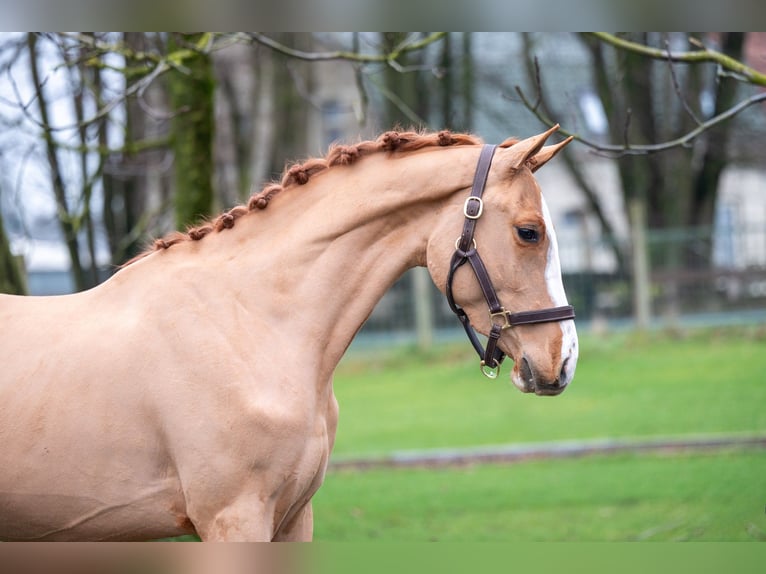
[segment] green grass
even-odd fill
[[[465,346],[447,346],[425,355],[406,350],[377,355],[354,353],[341,364],[334,383],[341,410],[334,458],[385,454],[397,450],[611,437],[648,437],[728,433],[766,433],[766,342],[762,329],[697,332],[690,336],[621,334],[604,339],[581,337],[581,356],[573,385],[560,397],[544,398],[520,394],[509,382],[485,380]],[[316,540],[467,541],[766,540],[766,455],[761,451],[729,451],[717,454],[664,456],[633,455],[540,461],[501,466],[476,466],[468,469],[331,471],[314,499]],[[507,381],[508,365],[501,376]]]
[[[340,406],[340,421],[334,456],[384,454],[396,450],[610,437],[639,437],[709,433],[766,431],[766,341],[759,332],[723,331],[681,338],[660,334],[643,337],[622,334],[603,339],[581,336],[581,350],[575,380],[559,397],[539,397],[520,393],[507,379],[511,364],[504,365],[500,378],[492,382],[480,374],[477,360],[467,345],[442,347],[426,356],[406,349],[380,355],[352,355],[340,365],[334,383]]]
[[[552,460],[500,466],[483,466],[454,470],[405,470],[331,473],[314,499],[315,540],[420,542],[429,541],[496,541],[510,542],[546,541],[665,541],[686,540],[709,541],[766,540],[766,456],[759,452],[730,452],[724,455],[591,457],[582,459]]]

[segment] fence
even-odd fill
[[[724,229],[720,227],[650,231],[642,241],[647,267],[645,277],[637,276],[635,262],[640,252],[633,240],[602,237],[585,241],[580,238],[559,237],[564,283],[570,303],[574,305],[581,328],[612,326],[617,328],[636,325],[637,292],[645,292],[649,326],[682,326],[686,324],[724,324],[766,322],[766,224],[758,226]],[[417,274],[426,272],[421,269],[406,273],[381,300],[360,333],[360,340],[370,342],[380,340],[423,341],[461,336],[462,329],[449,308],[443,295],[431,283],[423,295],[416,296]],[[418,327],[418,306],[427,306],[429,323]],[[621,252],[624,263],[620,266],[616,251]]]

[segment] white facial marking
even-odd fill
[[[550,213],[545,200],[541,195],[542,210],[549,242],[545,274],[545,278],[549,294],[554,306],[563,306],[568,304],[563,285],[557,240]],[[572,380],[574,373],[578,356],[578,340],[574,320],[567,320],[560,322],[562,332],[562,360],[566,361],[561,384],[566,385]]]

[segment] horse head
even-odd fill
[[[495,377],[504,353],[515,361],[510,380],[522,391],[543,395],[558,395],[573,379],[578,355],[578,343],[572,309],[568,305],[562,281],[557,241],[550,214],[534,174],[572,139],[545,146],[547,139],[557,127],[511,145],[484,149],[476,171],[486,170],[485,181],[477,183],[477,175],[470,193],[463,189],[455,196],[450,208],[444,210],[430,237],[427,250],[428,267],[433,279],[447,295],[453,309],[459,316],[479,353],[483,353],[482,370],[490,377]],[[471,326],[489,338],[486,352],[473,336]]]

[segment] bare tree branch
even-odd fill
[[[360,125],[365,125],[367,118],[367,108],[369,104],[369,98],[364,85],[363,66],[357,63],[353,65],[354,70],[354,74],[357,91],[359,95],[359,105],[356,111],[357,120]],[[359,32],[353,32],[353,43],[352,45],[355,52],[359,52]]]
[[[402,98],[382,84],[374,80],[371,80],[376,89],[380,92],[380,94],[388,100],[409,120],[415,125],[427,126],[428,122],[417,114]]]
[[[53,126],[49,124],[44,120],[39,120],[28,110],[40,95],[36,92],[28,102],[23,102],[17,84],[10,71],[7,72],[17,101],[12,103],[3,98],[3,103],[17,107],[30,122],[49,133],[71,130],[76,130],[96,122],[104,118],[129,97],[135,94],[141,99],[145,91],[158,77],[177,66],[171,63],[171,58],[176,61],[178,57],[174,53],[165,58],[158,59],[154,69],[139,80],[128,86],[120,95],[105,103],[92,115],[80,121],[70,124]],[[51,76],[40,79],[40,88],[44,87]],[[104,43],[90,37],[88,41],[103,47]],[[78,35],[78,38],[87,38],[89,37]]]
[[[41,119],[40,125],[43,131],[43,137],[45,144],[49,170],[50,183],[56,202],[58,210],[58,217],[73,268],[73,276],[77,290],[83,290],[89,286],[81,262],[77,234],[77,225],[72,216],[66,187],[55,141],[50,129],[48,102],[45,98],[38,60],[37,36],[32,33],[27,33],[27,40],[32,80]]]
[[[77,123],[57,126],[45,126],[28,111],[34,100],[24,103],[18,94],[15,104],[29,120],[39,127],[54,132],[77,129],[103,119],[130,96],[136,95],[144,108],[143,96],[145,91],[156,79],[172,69],[185,73],[183,62],[196,54],[209,54],[235,43],[259,43],[290,57],[310,61],[345,60],[360,64],[369,63],[385,63],[400,72],[408,72],[413,70],[398,63],[398,58],[409,52],[420,50],[444,37],[447,32],[435,32],[423,38],[414,40],[407,38],[388,53],[364,54],[358,51],[307,52],[290,48],[260,33],[217,34],[213,33],[203,33],[198,41],[188,44],[164,56],[150,51],[135,51],[121,41],[111,42],[89,34],[67,33],[61,36],[93,49],[95,54],[114,53],[134,62],[145,62],[151,71],[143,75],[141,79],[131,84],[118,96],[108,101],[92,115]],[[88,65],[105,66],[103,59],[91,58]],[[130,70],[113,68],[127,76]]]
[[[584,195],[588,206],[591,212],[597,219],[606,238],[607,236],[609,246],[615,256],[619,269],[624,270],[626,266],[625,256],[619,246],[613,239],[617,236],[611,222],[602,208],[596,190],[590,183],[582,167],[581,163],[576,160],[570,148],[565,148],[562,152],[562,156],[570,173]],[[530,81],[535,83],[537,87],[537,98],[534,105],[535,109],[543,109],[550,115],[560,117],[560,112],[556,111],[541,88],[540,68],[537,57],[532,57],[533,46],[528,33],[522,34],[525,57],[527,75]]]
[[[701,46],[701,50],[678,52],[672,52],[668,49],[663,50],[654,48],[638,43],[629,41],[612,34],[601,32],[587,33],[619,49],[637,53],[654,59],[669,60],[674,62],[695,63],[708,62],[718,64],[722,69],[727,71],[744,81],[753,85],[766,86],[766,74],[758,71],[727,55]]]
[[[237,36],[246,38],[270,48],[285,55],[295,58],[310,61],[345,60],[360,63],[386,63],[393,66],[399,65],[396,61],[400,56],[406,53],[419,50],[442,39],[448,33],[444,32],[436,32],[418,40],[407,39],[398,45],[391,52],[383,53],[363,54],[357,51],[307,52],[291,48],[274,40],[263,34],[259,33],[238,34]]]
[[[702,122],[697,116],[684,96],[678,79],[673,61],[668,58],[668,66],[675,92],[679,99],[683,107],[691,119],[698,125],[702,123]],[[669,54],[670,48],[667,38],[665,42],[667,51]]]
[[[624,145],[603,144],[588,139],[576,133],[570,132],[565,129],[560,129],[559,133],[565,136],[572,136],[576,140],[594,150],[608,157],[620,157],[628,155],[643,155],[659,152],[678,147],[686,146],[703,133],[715,126],[732,118],[749,107],[760,102],[766,101],[766,92],[761,92],[742,101],[723,112],[701,123],[694,129],[674,139],[662,143],[641,145],[632,145],[626,140]],[[551,127],[558,122],[553,121],[530,100],[523,91],[521,87],[517,85],[515,89],[525,107],[529,110],[546,126]],[[629,120],[626,120],[626,135],[627,129]],[[541,89],[538,84],[537,89]]]

